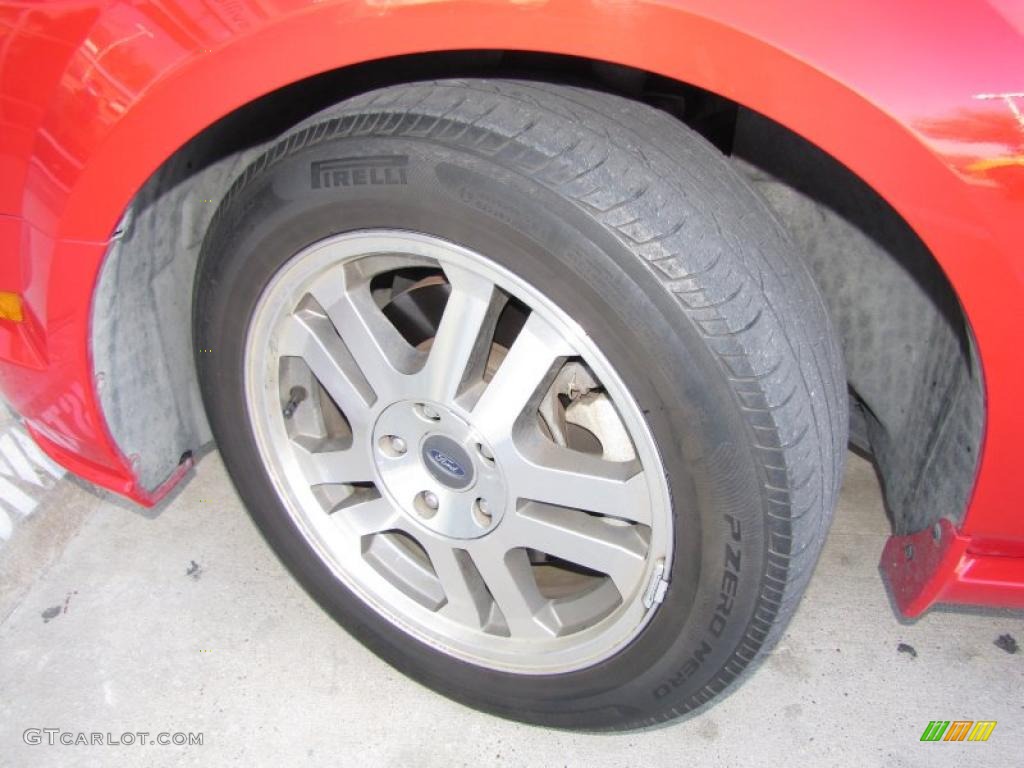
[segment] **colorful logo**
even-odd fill
[[[922,741],[987,741],[996,726],[997,721],[930,721],[924,731],[920,739]]]

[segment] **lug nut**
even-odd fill
[[[492,518],[487,501],[483,498],[477,498],[474,503],[472,510],[476,523],[482,527],[486,527],[491,524]]]
[[[478,443],[476,447],[481,456],[486,460],[490,462],[494,462],[494,458],[493,454],[489,448],[481,443]]]
[[[436,514],[439,507],[439,500],[435,493],[431,491],[425,490],[416,495],[413,505],[416,512],[421,516],[425,518],[431,518]]]
[[[421,404],[420,409],[424,418],[434,421],[440,421],[440,414],[431,406],[427,404]]]
[[[400,437],[393,435],[386,435],[379,439],[379,447],[382,453],[391,458],[396,458],[405,454],[407,450],[407,444],[405,440]]]

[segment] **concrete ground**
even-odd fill
[[[1024,652],[1010,654],[993,643],[1007,632],[1024,645],[1024,616],[1008,612],[935,610],[916,623],[902,623],[893,615],[876,566],[888,528],[871,465],[851,454],[844,492],[820,567],[786,636],[758,671],[721,703],[697,717],[649,732],[609,736],[581,735],[519,725],[472,711],[434,694],[392,670],[340,630],[291,580],[251,525],[215,453],[204,458],[189,486],[153,516],[68,479],[58,483],[39,510],[22,521],[0,554],[0,766],[145,765],[520,766],[656,766],[717,765],[855,766],[1024,765]],[[125,732],[202,732],[203,746],[73,746],[25,745],[22,734],[29,728],[120,735]],[[921,743],[922,730],[933,719],[999,721],[987,743]]]

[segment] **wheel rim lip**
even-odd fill
[[[565,673],[590,667],[618,653],[637,637],[657,612],[657,606],[647,609],[641,604],[658,568],[662,580],[668,581],[674,545],[674,521],[666,475],[651,430],[623,380],[595,343],[576,322],[544,294],[505,267],[472,250],[431,235],[395,229],[374,229],[329,236],[300,250],[279,268],[260,296],[247,329],[244,359],[245,405],[256,446],[275,491],[296,529],[336,578],[379,615],[404,632],[450,656],[492,670],[531,675]],[[296,306],[310,283],[319,275],[346,262],[377,254],[398,254],[425,258],[469,269],[491,280],[496,287],[519,299],[551,325],[577,349],[609,393],[631,437],[646,480],[651,504],[651,531],[646,560],[635,590],[609,615],[587,629],[545,641],[484,635],[438,615],[407,599],[408,605],[398,604],[377,581],[389,584],[385,578],[358,572],[345,562],[330,542],[338,535],[307,484],[293,451],[273,448],[290,443],[283,420],[277,417],[277,362],[280,357],[264,337]],[[378,401],[371,408],[373,423],[391,404]],[[465,419],[470,416],[455,403],[444,404]]]

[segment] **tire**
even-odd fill
[[[675,120],[645,105],[582,89],[524,82],[463,80],[389,87],[348,100],[294,129],[247,170],[223,200],[204,242],[194,306],[196,348],[215,352],[195,356],[205,404],[226,468],[251,515],[278,556],[323,608],[372,651],[419,682],[470,706],[516,720],[572,729],[615,730],[649,726],[693,711],[726,691],[779,638],[809,580],[836,504],[847,438],[845,379],[840,353],[817,288],[781,225],[714,147]],[[475,587],[488,561],[458,573],[473,594],[460,605],[424,543],[377,532],[340,558],[313,502],[309,469],[294,470],[295,443],[310,440],[278,407],[314,420],[316,440],[328,440],[331,407],[310,352],[294,359],[288,352],[299,294],[288,281],[328,253],[392,248],[399,252],[437,254],[442,271],[412,284],[417,292],[448,282],[448,296],[458,295],[446,259],[495,266],[516,288],[502,298],[528,318],[548,319],[580,354],[583,381],[557,393],[565,409],[547,436],[578,434],[566,415],[577,400],[610,400],[621,423],[597,437],[603,457],[621,443],[641,472],[650,510],[628,509],[623,521],[522,503],[526,493],[559,497],[558,485],[515,489],[507,471],[503,520],[487,518],[488,534],[463,542],[468,553],[534,510],[552,527],[563,519],[634,538],[637,560],[668,552],[665,563],[643,561],[642,583],[627,596],[609,570],[560,561],[540,544],[504,556],[503,566],[616,588],[620,602],[605,619],[588,618],[585,631],[520,615],[522,595]],[[374,480],[316,501],[331,515],[365,493],[388,500],[396,482],[376,450],[406,461],[405,444],[373,432]],[[435,572],[443,597],[415,596],[454,615],[472,604],[484,629],[464,632],[391,594],[391,587],[431,592]],[[448,440],[440,453],[416,453],[416,462],[446,461],[484,487],[485,458],[470,457]],[[408,583],[390,569],[380,587],[362,562],[379,537],[388,537],[382,561],[413,563]],[[318,334],[349,333],[323,305],[307,305],[300,351]],[[555,366],[518,416],[509,445],[516,443],[540,396],[551,402]],[[433,514],[463,492],[444,484],[442,498],[418,495],[416,513]],[[458,446],[471,446],[477,424],[452,404]],[[402,527],[433,525],[429,536],[464,535],[431,517],[408,523],[401,510]],[[363,445],[362,414],[334,444]],[[423,409],[415,402],[393,417],[405,429]],[[429,355],[431,346],[410,336],[402,355]],[[393,276],[382,311],[406,300]],[[317,341],[357,360],[362,347]],[[295,403],[291,380],[307,382],[305,399]],[[360,390],[358,374],[350,375],[344,397]]]

